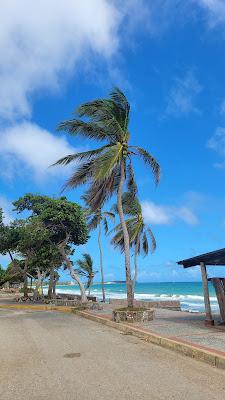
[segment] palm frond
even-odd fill
[[[127,130],[128,125],[129,121],[129,116],[130,106],[128,101],[126,97],[122,91],[119,88],[115,87],[110,94],[110,96],[113,101],[113,102],[120,111],[120,122],[122,125],[124,130]]]
[[[135,179],[133,167],[131,160],[128,164],[127,169],[127,186],[128,190],[132,195],[134,197],[136,196],[138,191],[137,186]]]
[[[93,263],[92,256],[91,258],[90,254],[87,253],[83,253],[83,257],[86,263],[89,267],[91,269],[92,269]]]
[[[104,179],[96,182],[92,182],[91,187],[90,185],[89,191],[88,206],[94,211],[100,208],[101,209],[106,201],[110,198],[117,188],[119,183],[120,172],[118,166],[115,166],[114,170],[112,171],[111,175]]]
[[[95,214],[95,216],[94,214],[92,218],[90,218],[90,220],[88,222],[88,226],[89,230],[95,230],[100,222],[101,219],[100,216]]]
[[[106,218],[104,218],[103,221],[104,228],[105,234],[107,234],[109,229],[108,227],[108,223]]]
[[[104,128],[99,125],[98,123],[92,122],[85,122],[81,120],[73,119],[72,120],[68,120],[64,121],[58,125],[57,130],[58,131],[63,131],[67,132],[72,135],[76,135],[83,136],[83,137],[102,141],[107,139],[108,135]]]
[[[105,211],[101,214],[103,214],[103,216],[108,217],[113,223],[115,220],[115,214],[112,212]]]
[[[83,104],[77,109],[78,116],[82,117],[88,117],[95,123],[99,126],[104,128],[105,133],[107,137],[111,142],[121,140],[123,139],[125,133],[123,129],[124,125],[125,124],[121,124],[120,117],[120,109],[112,100],[108,99],[99,99]]]
[[[83,258],[84,259],[76,260],[76,264],[79,268],[77,271],[79,275],[88,277],[92,276],[93,272],[93,261],[91,257],[88,253],[84,253],[83,256],[82,254]]]
[[[146,229],[146,230],[149,235],[151,239],[151,252],[153,253],[156,249],[157,245],[155,237],[152,231],[148,226]]]
[[[121,157],[122,149],[122,145],[119,143],[113,146],[112,146],[101,155],[95,159],[95,165],[94,163],[95,169],[94,177],[95,181],[104,179],[110,176],[112,172],[116,165],[118,165],[119,161]]]
[[[120,251],[123,252],[124,252],[124,242],[123,231],[121,230],[119,231],[115,234],[111,240],[111,244],[115,247],[113,248],[118,248],[119,246]]]
[[[142,248],[145,255],[147,255],[149,250],[148,238],[147,237],[146,232],[144,232],[142,239]]]
[[[160,180],[160,168],[159,164],[153,156],[148,152],[142,148],[141,148],[137,146],[131,146],[129,147],[135,149],[139,156],[143,159],[146,164],[150,166],[154,176],[156,184],[158,184]]]
[[[83,160],[87,161],[92,158],[102,153],[105,149],[109,147],[109,145],[104,145],[106,146],[102,146],[101,148],[83,152],[77,153],[70,155],[64,157],[55,162],[52,166],[61,165],[67,165],[71,163],[72,162],[76,161],[78,162]]]
[[[69,187],[70,188],[74,188],[80,185],[85,183],[90,180],[93,174],[93,160],[92,162],[82,163],[76,170],[72,175],[66,182],[63,187],[63,190]]]

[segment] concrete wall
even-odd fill
[[[134,307],[153,308],[160,308],[169,309],[173,310],[180,311],[181,308],[180,303],[179,301],[142,301],[134,300]],[[110,299],[110,304],[120,307],[126,307],[127,305],[127,300],[125,299]]]

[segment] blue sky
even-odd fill
[[[139,281],[175,281],[200,280],[197,268],[185,271],[176,265],[177,260],[219,248],[225,247],[225,75],[225,0],[159,0],[155,1],[129,0],[85,0],[78,2],[71,0],[42,0],[31,3],[27,0],[3,0],[1,4],[0,27],[0,47],[1,51],[0,70],[0,177],[1,183],[0,204],[5,212],[6,222],[14,217],[10,203],[26,192],[40,193],[57,196],[71,169],[47,168],[51,163],[69,153],[95,146],[95,143],[57,133],[55,129],[59,122],[70,117],[76,106],[85,101],[104,96],[116,85],[124,90],[131,103],[131,114],[130,129],[133,143],[144,147],[159,160],[162,171],[162,178],[159,187],[155,189],[151,174],[141,162],[134,163],[145,219],[150,225],[157,239],[157,250],[154,254],[139,260]],[[124,279],[123,257],[110,246],[110,239],[106,237],[103,241],[106,276],[107,280]],[[98,252],[95,233],[89,242],[77,250],[75,257],[79,257],[82,252],[91,252],[98,270]],[[66,192],[69,199],[80,202],[81,190]],[[1,257],[2,266],[7,264],[7,258]]]

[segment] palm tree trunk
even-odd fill
[[[130,267],[130,242],[129,235],[125,221],[124,216],[122,204],[122,199],[123,187],[125,180],[125,168],[124,159],[122,159],[121,162],[121,172],[120,181],[117,194],[117,203],[118,211],[123,232],[124,240],[125,265],[126,273],[127,296],[128,307],[132,308],[133,307],[134,299],[133,284],[132,283]]]
[[[134,271],[133,286],[133,290],[134,290],[137,279],[138,271],[137,259],[138,253],[139,242],[138,240],[135,244],[134,255]]]
[[[105,302],[106,298],[105,299],[105,294],[104,279],[103,262],[102,252],[101,245],[101,222],[100,220],[98,231],[98,242],[100,258],[100,265],[101,277],[102,293],[102,301]]]
[[[88,288],[88,294],[90,297],[91,291],[91,287],[93,280],[93,278],[90,278],[88,282],[88,286],[87,284]]]
[[[84,287],[79,277],[74,270],[71,262],[67,256],[66,255],[64,248],[60,246],[59,249],[60,252],[66,264],[68,270],[69,270],[71,278],[75,280],[78,284],[80,289],[81,295],[81,301],[82,303],[86,303],[88,301],[87,298]]]

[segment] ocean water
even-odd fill
[[[135,289],[135,298],[138,300],[152,301],[150,300],[180,300],[182,310],[192,312],[204,312],[204,301],[202,285],[200,282],[167,282],[165,283],[137,283]],[[126,285],[122,283],[106,283],[105,285],[106,295],[107,299],[112,298],[126,298]],[[79,289],[77,285],[58,285],[56,291],[58,293],[79,294]],[[217,312],[219,309],[214,289],[209,282],[210,299],[211,301],[212,312]],[[101,284],[94,284],[90,292],[100,300],[101,300]]]

